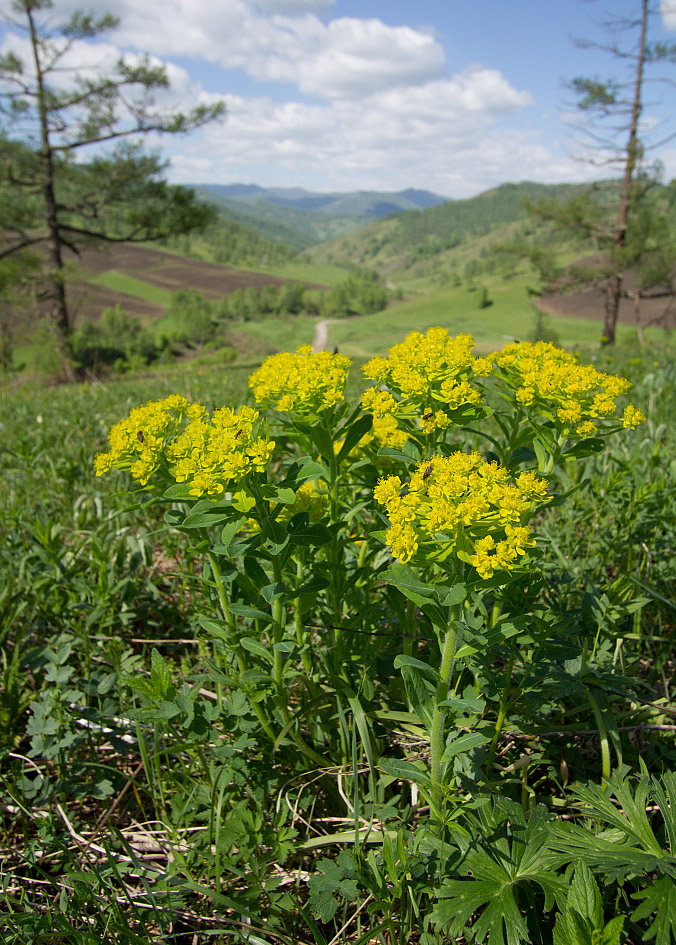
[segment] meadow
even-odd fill
[[[1,937],[8,943],[341,943],[569,943],[672,942],[676,928],[676,712],[672,692],[676,514],[673,499],[676,367],[668,346],[587,351],[579,363],[554,349],[522,343],[491,367],[463,344],[433,331],[362,372],[365,356],[384,355],[408,325],[466,330],[466,323],[423,314],[411,322],[413,300],[378,315],[332,325],[341,355],[276,355],[248,382],[256,364],[166,366],[158,375],[55,388],[5,391],[0,410],[0,615]],[[566,397],[532,386],[534,357],[540,374],[569,384]],[[438,371],[410,378],[429,342]],[[478,342],[479,355],[505,333],[496,319]],[[460,523],[440,500],[452,488],[466,512]]]

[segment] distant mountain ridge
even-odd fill
[[[428,191],[410,188],[398,193],[367,191],[321,193],[309,191],[299,187],[287,188],[265,188],[258,185],[237,183],[229,185],[204,184],[192,185],[200,198],[219,207],[227,216],[267,238],[281,242],[301,251],[319,243],[351,233],[369,223],[397,213],[434,207],[446,202],[446,198]]]
[[[377,191],[330,192],[324,193],[309,191],[299,187],[265,188],[254,184],[250,185],[237,183],[230,185],[206,184],[196,185],[197,191],[211,193],[222,200],[246,203],[262,201],[293,209],[318,211],[335,215],[353,215],[379,218],[394,212],[431,207],[446,202],[447,198],[429,191],[411,188],[399,192]]]

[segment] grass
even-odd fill
[[[393,659],[403,643],[393,630],[408,611],[369,611],[368,581],[380,585],[384,560],[366,558],[345,591],[347,627],[361,627],[340,642],[348,656],[334,660],[335,684],[325,670],[338,643],[325,616],[307,651],[310,669],[287,677],[294,717],[302,711],[303,733],[333,763],[329,775],[281,736],[273,747],[232,679],[234,671],[219,635],[218,602],[201,554],[163,520],[177,511],[148,503],[149,493],[124,494],[125,476],[98,480],[92,470],[92,454],[105,447],[106,430],[138,404],[176,392],[211,406],[236,405],[249,398],[247,377],[254,365],[217,366],[207,356],[144,376],[44,390],[16,389],[0,401],[0,461],[5,489],[0,491],[0,784],[4,832],[0,940],[118,945],[282,942],[351,945],[373,941],[418,943],[448,881],[464,890],[474,882],[452,840],[464,830],[487,859],[510,846],[484,806],[485,835],[462,810],[445,840],[453,854],[446,865],[436,856],[438,824],[412,857],[428,818],[404,781],[383,776],[389,759],[427,764],[419,742],[406,735],[407,697]],[[674,370],[652,351],[640,359],[622,347],[607,353],[607,369],[634,379],[636,400],[650,416],[645,428],[620,434],[607,452],[569,464],[563,482],[572,496],[538,520],[543,572],[538,639],[551,632],[532,660],[531,630],[466,669],[464,711],[471,713],[480,693],[483,716],[460,719],[476,731],[497,715],[499,686],[511,681],[507,718],[491,790],[508,813],[526,796],[548,805],[547,819],[586,824],[572,800],[575,782],[601,783],[595,722],[574,664],[579,637],[588,644],[589,678],[618,726],[613,751],[621,744],[625,769],[639,772],[639,754],[653,774],[675,769],[668,707],[673,609],[674,504],[668,471],[674,455]],[[268,690],[258,709],[270,704],[268,638],[240,606],[249,679]],[[630,912],[614,873],[595,868],[607,917]],[[298,556],[309,580],[337,573],[326,543]],[[530,735],[528,782],[518,776],[524,724],[533,729],[533,712],[561,730]],[[430,621],[410,608],[416,629],[416,660],[432,661]],[[357,817],[374,828],[370,848],[355,846],[355,869],[349,859]],[[262,566],[248,557],[233,585],[242,599]],[[375,840],[379,823],[400,842],[382,880],[384,845]],[[628,858],[638,843],[608,829],[602,840]],[[531,664],[544,674],[546,689],[521,696]],[[651,889],[655,877],[638,866],[626,890]],[[633,924],[631,941],[650,941],[649,920]],[[361,364],[353,363],[348,397],[357,402]],[[294,635],[284,654],[289,668],[302,657]],[[282,325],[261,322],[242,327],[272,336]],[[529,910],[551,926],[537,891]],[[348,508],[355,520],[367,491],[362,489]],[[287,327],[300,333],[312,327],[309,319],[296,319]],[[461,936],[440,934],[424,941],[447,945]],[[402,888],[419,910],[407,919]],[[516,607],[525,590],[519,586],[503,606]],[[596,857],[594,833],[589,829],[586,857]],[[472,748],[463,753],[464,772],[472,770]],[[390,918],[386,937],[377,938],[383,916]],[[557,783],[565,762],[572,783]],[[161,688],[143,696],[143,681]],[[349,541],[346,562],[356,567]],[[651,800],[652,824],[660,815]],[[357,319],[331,328],[356,327]]]
[[[88,281],[106,288],[139,298],[147,302],[166,307],[170,304],[171,292],[143,281],[137,278],[116,270],[109,270],[100,274],[90,277]]]

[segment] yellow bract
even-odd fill
[[[522,524],[523,519],[535,506],[548,501],[547,483],[532,472],[523,472],[512,481],[507,470],[496,463],[485,463],[477,452],[468,453],[456,452],[447,457],[436,456],[419,464],[407,485],[403,486],[399,476],[391,476],[380,480],[374,491],[375,500],[386,508],[391,526],[385,536],[395,558],[405,563],[411,559],[422,544],[432,556],[446,559],[452,552],[474,566],[481,577],[488,578],[497,570],[512,570],[527,547],[534,544],[529,535],[529,528]]]
[[[489,374],[492,369],[491,359],[473,357],[474,339],[469,335],[462,334],[452,339],[444,328],[436,327],[428,330],[424,336],[418,331],[410,333],[402,343],[393,346],[388,353],[388,358],[374,358],[363,367],[365,376],[387,387],[387,391],[366,390],[361,403],[376,416],[384,412],[386,402],[392,415],[416,417],[423,431],[428,434],[437,429],[444,429],[452,422],[446,411],[453,411],[463,407],[481,406],[482,394],[470,384],[474,377]]]
[[[575,356],[549,343],[543,342],[530,343],[519,342],[508,345],[495,356],[495,364],[503,380],[514,388],[517,402],[536,411],[543,410],[560,422],[565,432],[589,437],[598,431],[598,422],[611,417],[617,409],[616,398],[628,392],[632,384],[626,379],[597,371],[592,365],[581,365]],[[634,427],[644,419],[640,411],[628,406],[624,415],[624,425]]]
[[[268,357],[257,371],[250,376],[249,384],[258,403],[272,404],[281,412],[320,413],[342,402],[350,363],[350,359],[342,355],[325,352],[313,352],[311,345],[299,346],[295,353],[284,352]]]
[[[250,475],[264,470],[270,459],[275,444],[257,435],[258,412],[245,405],[237,412],[229,408],[216,409],[210,419],[204,405],[190,403],[183,397],[172,395],[164,400],[152,402],[131,411],[129,417],[114,426],[109,433],[110,452],[95,457],[96,474],[101,475],[113,468],[127,469],[141,485],[146,485],[152,475],[159,472],[179,483],[189,483],[191,496],[219,497],[228,484],[237,484]]]

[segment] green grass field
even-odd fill
[[[98,285],[136,297],[148,302],[167,307],[171,298],[171,292],[119,271],[115,270],[109,270],[103,273],[90,277],[88,281]]]

